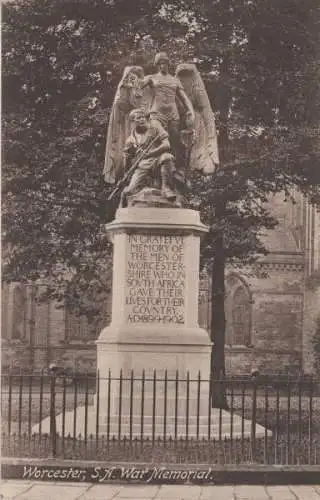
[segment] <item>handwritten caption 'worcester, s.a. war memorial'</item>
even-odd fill
[[[126,307],[128,323],[165,323],[184,324],[185,279],[184,248],[184,241],[182,236],[168,235],[155,235],[129,234]]]

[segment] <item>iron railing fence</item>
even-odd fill
[[[196,375],[162,372],[147,373],[143,371],[139,374],[132,372],[115,376],[110,372],[107,378],[83,375],[77,377],[46,375],[7,375],[2,382],[2,456],[39,457],[55,456],[80,459],[154,461],[224,464],[244,463],[316,465],[320,463],[320,381],[310,379],[259,378],[254,380],[228,379],[221,381],[202,379],[200,372]],[[227,409],[215,409],[212,398],[217,388],[225,394]]]

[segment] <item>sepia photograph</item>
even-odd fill
[[[25,0],[2,0],[2,120],[1,449],[0,499],[4,500],[320,500],[320,7],[315,0]]]

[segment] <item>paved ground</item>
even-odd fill
[[[223,486],[212,486],[148,485],[144,486],[136,485],[94,485],[87,483],[78,483],[68,484],[64,483],[21,481],[10,480],[1,482],[0,493],[0,500],[7,500],[11,499],[26,500],[146,500],[320,500],[320,486],[289,485],[285,486],[253,486],[249,485]]]

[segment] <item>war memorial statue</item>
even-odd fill
[[[104,175],[107,184],[117,184],[110,197],[121,194],[120,207],[137,205],[181,207],[189,170],[195,169],[207,174],[213,173],[219,161],[215,123],[214,117],[205,87],[199,72],[194,64],[183,63],[178,65],[175,76],[170,75],[168,56],[164,53],[158,53],[155,58],[155,65],[158,69],[157,73],[145,76],[143,68],[138,66],[127,67],[118,86],[112,109],[107,136]]]
[[[119,371],[128,380],[133,372],[137,378],[146,377],[145,387],[144,422],[151,430],[152,413],[156,412],[156,429],[161,428],[165,408],[165,417],[172,432],[174,419],[174,386],[168,382],[166,402],[159,393],[154,406],[152,397],[154,369],[158,378],[175,376],[177,370],[182,380],[190,376],[190,409],[189,413],[190,435],[195,435],[197,416],[201,418],[200,434],[207,432],[211,342],[208,332],[199,326],[198,315],[200,240],[209,229],[200,221],[200,212],[186,207],[188,178],[192,169],[207,174],[213,174],[219,161],[214,117],[203,81],[195,65],[184,63],[178,65],[174,76],[170,74],[167,54],[160,53],[155,56],[156,74],[145,75],[142,67],[132,66],[126,68],[115,95],[107,133],[104,178],[113,191],[108,198],[115,200],[118,206],[114,220],[105,227],[113,246],[112,322],[102,330],[97,341],[97,365],[101,378],[119,377]],[[101,384],[99,410],[102,416],[110,414],[115,425],[118,420],[119,394],[116,385],[109,395],[105,384]],[[130,409],[130,386],[123,385],[122,414],[132,416],[133,434],[138,436],[141,419],[141,402],[134,397],[134,407]],[[183,397],[180,404],[181,416],[178,432],[185,432],[185,413]],[[200,396],[196,382],[201,366],[202,387]]]

